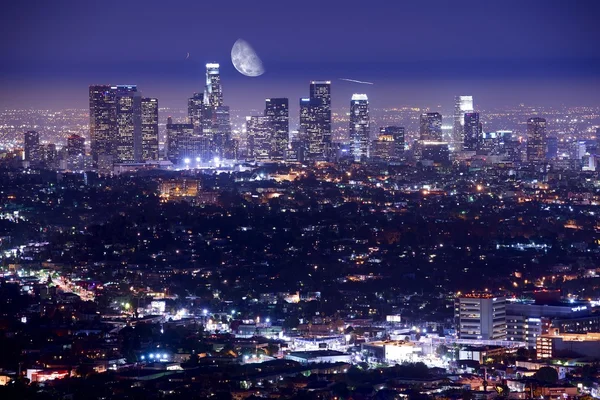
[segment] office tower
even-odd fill
[[[349,132],[351,147],[351,153],[355,161],[361,161],[369,156],[370,122],[368,104],[368,99],[366,94],[353,94],[350,105],[350,119]]]
[[[269,159],[272,146],[271,145],[272,130],[269,116],[250,116],[246,118],[247,144],[247,159],[252,161],[263,162],[268,161]]]
[[[381,127],[378,138],[372,142],[370,156],[374,161],[387,162],[401,161],[404,151],[405,144],[404,139],[405,130],[403,127],[393,126],[388,126],[386,127]]]
[[[55,144],[51,143],[44,146],[40,145],[41,158],[42,158],[47,167],[53,168],[57,167],[58,157],[58,152]]]
[[[464,124],[463,128],[464,134],[464,144],[463,149],[467,151],[475,151],[479,150],[481,146],[483,141],[483,137],[482,126],[479,119],[479,113],[475,112],[470,113],[466,113],[464,116]]]
[[[289,106],[287,98],[272,98],[270,99],[266,99],[265,112],[265,116],[269,118],[271,126],[271,131],[272,135],[271,140],[271,153],[269,158],[274,161],[282,161],[285,159],[286,151],[288,150],[289,136]]]
[[[484,293],[482,294],[468,294],[460,296],[456,299],[455,310],[455,314],[459,339],[484,340],[505,340],[507,331],[506,322],[506,301],[504,297],[496,297],[490,294]]]
[[[435,112],[433,113],[427,113],[421,114],[420,119],[420,140],[435,141],[442,141],[442,114]]]
[[[205,88],[204,99],[205,105],[212,107],[217,107],[223,105],[223,98],[220,75],[219,68],[220,67],[218,63],[207,63],[206,66],[206,83]]]
[[[231,139],[230,106],[218,106],[213,108],[212,117],[212,131],[213,155],[222,159],[227,158],[232,159],[233,157],[231,147],[232,144]]]
[[[465,114],[474,112],[473,101],[473,96],[456,96],[455,99],[454,120],[453,131],[453,140],[456,150],[460,151],[465,141],[465,134],[464,130],[465,120]]]
[[[112,165],[113,159],[116,155],[116,118],[115,93],[109,85],[93,85],[89,87],[90,130],[91,149],[93,160],[100,166],[105,166]]]
[[[115,92],[116,114],[116,124],[117,134],[116,138],[117,144],[116,161],[120,163],[127,163],[140,162],[142,154],[141,109],[142,98],[135,85],[119,85],[112,88]]]
[[[558,138],[555,136],[550,136],[552,137],[547,137],[547,144],[546,159],[550,160],[556,158],[558,155]]]
[[[36,163],[41,161],[41,155],[39,139],[39,133],[35,131],[27,131],[24,135],[24,160],[32,163]]]
[[[204,105],[204,97],[203,93],[194,93],[192,97],[188,99],[188,114],[189,122],[193,124],[196,133],[201,135],[202,131],[202,121]]]
[[[141,103],[142,109],[142,118],[141,122],[142,138],[142,152],[141,161],[157,161],[159,158],[159,148],[158,144],[159,140],[158,119],[158,100],[155,98],[143,98]]]
[[[180,124],[182,123],[173,123],[170,116],[167,121],[167,159],[177,166],[189,165],[192,162],[196,162],[196,158],[200,159],[198,153],[198,143],[197,138],[194,134],[194,125],[191,123]]]
[[[85,138],[75,134],[68,136],[67,143],[67,154],[70,156],[85,155]]]
[[[306,158],[312,161],[326,160],[328,156],[328,150],[331,144],[331,81],[312,81],[310,85],[310,97],[300,99],[300,135],[306,137],[307,151]]]
[[[535,164],[541,164],[545,162],[547,149],[546,124],[546,120],[543,118],[536,117],[528,119],[527,123],[527,162]]]

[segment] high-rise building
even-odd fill
[[[142,152],[141,161],[155,161],[159,159],[159,148],[158,141],[159,143],[158,114],[158,100],[155,98],[143,98],[141,103],[142,111],[141,129],[142,131]]]
[[[405,137],[404,139],[405,130],[403,127],[393,126],[388,126],[386,127],[381,127],[378,138],[372,142],[370,156],[374,161],[391,162],[400,161],[403,155],[405,146]]]
[[[39,133],[36,131],[27,131],[24,135],[24,160],[32,163],[36,163],[41,161],[41,155],[39,139]]]
[[[366,94],[353,94],[350,105],[350,120],[349,131],[352,155],[355,161],[360,161],[369,157],[370,123],[368,98]]]
[[[463,143],[465,142],[465,134],[464,130],[465,120],[465,114],[474,112],[473,101],[473,96],[456,96],[455,99],[454,118],[453,133],[453,139],[454,145],[456,150],[462,150]]]
[[[483,133],[482,126],[479,119],[479,113],[474,112],[464,114],[464,124],[463,128],[464,134],[464,145],[463,149],[467,151],[475,151],[479,150],[483,142]]]
[[[306,158],[312,161],[324,160],[328,158],[328,153],[331,143],[331,81],[312,81],[310,84],[310,97],[300,99],[300,134],[306,137],[307,145],[307,151]]]
[[[506,320],[506,301],[504,297],[496,297],[490,294],[484,293],[482,294],[468,294],[460,296],[456,299],[455,310],[455,316],[457,325],[457,329],[460,339],[483,340],[505,340],[507,331]]]
[[[202,121],[204,105],[204,97],[203,93],[194,93],[192,97],[188,99],[188,114],[189,122],[192,123],[197,134],[202,134]]]
[[[141,93],[137,91],[136,85],[119,85],[115,87],[117,128],[117,162],[124,163],[140,162],[142,153],[141,150],[142,139],[141,124]]]
[[[221,158],[227,158],[231,159],[234,158],[231,149],[232,144],[231,139],[230,106],[218,106],[213,108],[212,117],[212,130],[213,156]]]
[[[68,136],[67,143],[67,154],[70,156],[77,156],[85,154],[85,138],[75,134]]]
[[[552,160],[558,156],[558,137],[554,136],[550,136],[552,137],[547,137],[547,148],[546,157],[548,160]]]
[[[435,112],[431,113],[427,113],[421,114],[420,119],[420,140],[435,141],[442,141],[442,114]]]
[[[206,81],[204,97],[204,101],[206,105],[213,107],[223,106],[223,96],[221,84],[220,71],[219,72],[220,65],[217,63],[207,63],[206,66]]]
[[[167,159],[177,166],[186,165],[200,157],[199,155],[197,138],[194,134],[194,126],[190,123],[180,124],[182,123],[173,123],[171,117],[169,117],[167,123]]]
[[[116,158],[116,118],[115,93],[110,85],[93,85],[89,87],[90,130],[91,150],[94,162],[101,164],[103,163],[112,164],[114,158]]]
[[[262,115],[260,116],[252,116],[246,117],[247,145],[247,159],[251,161],[264,162],[269,160],[272,147],[271,145],[272,129],[270,117]]]
[[[271,153],[269,158],[274,161],[284,161],[289,141],[289,103],[287,98],[269,98],[271,99],[266,99],[265,116],[269,118],[271,126],[271,131],[272,135],[271,140]]]
[[[546,124],[546,120],[543,118],[535,117],[529,119],[527,122],[527,162],[535,164],[540,164],[544,163],[546,159],[547,145]]]

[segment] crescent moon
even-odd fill
[[[238,39],[234,44],[231,51],[231,57],[232,63],[238,72],[246,76],[253,77],[257,77],[261,75],[265,72],[262,61],[249,43],[242,39]]]

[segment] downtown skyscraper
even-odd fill
[[[420,119],[420,135],[419,139],[425,141],[442,141],[442,114],[435,112],[431,113],[427,113],[421,114]]]
[[[546,160],[547,145],[546,122],[545,118],[535,117],[527,120],[527,162],[534,164],[543,164]]]
[[[247,146],[247,154],[246,158],[248,161],[263,162],[269,161],[272,149],[272,130],[271,117],[264,115],[246,117]]]
[[[455,151],[459,151],[463,149],[463,145],[465,142],[465,134],[464,130],[465,120],[465,114],[474,112],[474,105],[472,96],[456,96],[455,99],[454,115],[453,134],[452,142],[453,142]]]
[[[143,101],[142,96],[135,85],[91,85],[89,90],[90,129],[91,147],[93,159],[98,168],[105,171],[111,170],[114,163],[136,163],[144,161],[142,123],[143,119],[149,148],[155,148],[157,158],[158,142],[158,107],[156,99],[146,99],[145,114],[146,118],[142,118]]]
[[[158,100],[155,98],[143,98],[141,103],[142,111],[142,119],[141,123],[142,137],[142,153],[141,157],[142,161],[157,161],[159,158],[159,141],[158,118]]]
[[[353,94],[350,105],[350,115],[349,130],[351,153],[355,161],[360,161],[369,157],[370,126],[369,107],[368,98],[366,94]]]
[[[284,161],[288,147],[289,139],[289,102],[287,98],[271,98],[265,100],[265,116],[269,118],[269,120],[271,131],[271,149],[269,157],[272,161]]]
[[[316,161],[327,160],[331,146],[331,81],[312,81],[310,84],[310,97],[300,99],[300,135],[303,136],[306,143],[306,158],[311,161]]]
[[[215,157],[232,159],[236,157],[235,145],[231,138],[231,132],[230,111],[229,107],[224,105],[220,73],[220,65],[216,63],[208,63],[206,66],[206,80],[203,99],[204,103],[201,125],[203,131],[198,135],[202,137],[201,144],[201,157],[205,159]]]
[[[470,151],[478,151],[483,141],[483,137],[482,126],[479,119],[479,113],[473,112],[471,113],[466,113],[464,116],[464,125],[463,129],[464,133],[464,137],[463,150]]]

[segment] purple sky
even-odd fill
[[[561,1],[547,0],[459,1],[346,0],[248,1],[154,1],[146,0],[58,1],[15,2],[4,6],[1,13],[0,108],[21,107],[87,107],[87,85],[94,83],[136,83],[144,95],[158,97],[162,106],[184,107],[186,98],[193,92],[202,90],[204,62],[221,62],[226,103],[235,108],[261,108],[265,97],[289,97],[292,105],[308,93],[309,79],[329,79],[334,81],[333,94],[334,107],[346,107],[352,92],[367,92],[374,107],[391,105],[450,106],[454,94],[473,94],[483,107],[524,102],[532,104],[600,104],[600,0]],[[236,72],[229,59],[230,48],[238,37],[250,42],[264,62],[267,72],[259,78],[246,78]],[[371,86],[352,84],[337,78],[349,78],[376,82]]]

